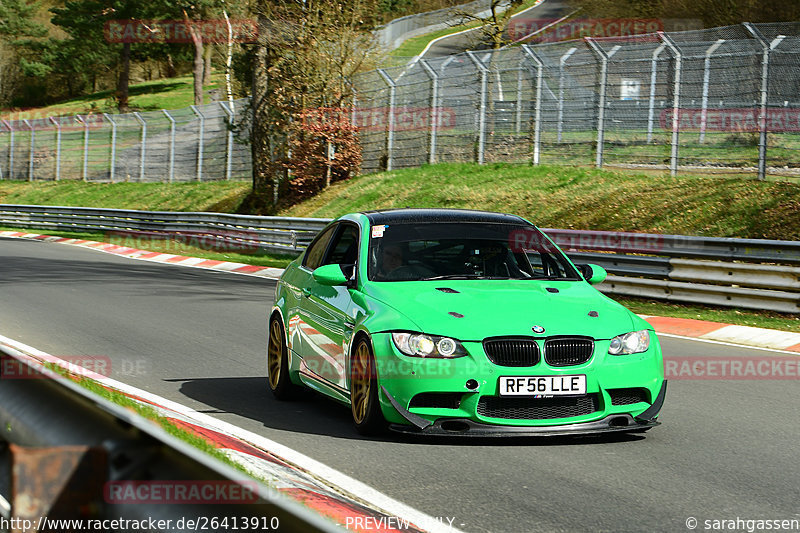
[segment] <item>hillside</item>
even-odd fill
[[[745,177],[682,176],[672,177],[569,167],[496,164],[481,166],[470,164],[442,164],[363,176],[336,184],[316,197],[281,212],[282,216],[331,217],[353,211],[406,206],[472,208],[517,213],[544,227],[592,229],[795,240],[800,239],[800,184],[787,182],[761,182]],[[235,212],[249,189],[248,182],[218,182],[169,184],[141,183],[94,184],[71,181],[34,183],[0,181],[0,202],[157,210]]]

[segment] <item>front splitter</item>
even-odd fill
[[[661,424],[656,420],[652,420],[639,422],[630,415],[626,414],[615,414],[596,421],[590,422],[552,426],[523,427],[519,426],[504,426],[480,423],[467,419],[440,419],[423,429],[419,429],[413,426],[396,424],[389,425],[391,431],[405,434],[422,436],[477,437],[545,436],[586,435],[627,432],[643,432]]]

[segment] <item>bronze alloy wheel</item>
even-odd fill
[[[363,338],[358,341],[353,353],[351,364],[352,373],[351,378],[351,407],[354,424],[358,432],[365,435],[377,434],[386,426],[379,403],[378,384],[375,369],[375,362],[369,341]]]
[[[298,393],[300,388],[292,383],[289,374],[288,349],[282,323],[281,317],[276,315],[270,320],[268,345],[267,352],[267,379],[270,390],[277,399],[282,400],[290,399]]]
[[[283,357],[283,334],[279,319],[272,319],[270,326],[269,341],[268,348],[267,361],[268,379],[270,388],[274,391],[278,387]]]
[[[355,352],[353,362],[353,373],[351,399],[353,418],[357,425],[362,423],[366,419],[372,383],[370,372],[371,364],[371,355],[367,343],[362,340],[358,345]]]

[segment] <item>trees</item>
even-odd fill
[[[331,117],[322,112],[313,119],[322,128],[316,134],[310,129],[290,125],[296,121],[302,121],[308,110],[323,108],[341,108],[350,96],[347,78],[374,65],[378,57],[370,31],[378,14],[376,0],[329,1],[321,0],[258,0],[255,7],[258,16],[259,41],[252,51],[253,69],[251,148],[253,157],[253,191],[244,209],[264,213],[274,213],[279,184],[288,160],[290,143],[294,146],[293,154],[298,155],[298,142],[318,143],[323,130],[326,140],[348,137],[348,128],[343,125],[340,137],[330,131],[330,124],[324,125]],[[315,188],[306,179],[301,188],[292,188],[292,181],[285,185],[284,192],[297,197]],[[350,167],[352,158],[337,158],[333,155],[333,162]],[[303,162],[295,168],[318,168]],[[334,122],[341,124],[341,113]],[[325,172],[318,179],[325,183]],[[294,137],[290,139],[286,133],[291,130]],[[334,150],[338,141],[333,141]]]
[[[134,56],[134,46],[141,38],[126,31],[136,23],[169,16],[174,8],[167,0],[67,0],[62,7],[55,7],[51,9],[53,23],[63,29],[68,35],[67,41],[63,44],[69,47],[82,59],[81,63],[85,70],[104,66],[117,71],[117,86],[116,95],[118,111],[126,113],[129,109],[129,87],[131,62]],[[119,36],[109,30],[114,27],[123,28]],[[145,43],[139,52],[146,55],[147,51]],[[91,61],[101,59],[100,65]]]
[[[18,83],[19,71],[17,61],[17,48],[24,38],[41,37],[45,32],[44,27],[35,21],[34,17],[37,5],[28,3],[23,0],[0,0],[0,106],[7,105]]]

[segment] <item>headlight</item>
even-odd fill
[[[650,340],[649,330],[641,330],[617,336],[611,339],[608,353],[612,355],[621,355],[645,352],[649,348]]]
[[[466,355],[466,351],[459,341],[448,337],[429,335],[419,333],[399,332],[393,332],[392,338],[395,345],[403,354],[416,357],[447,358],[453,358]]]

